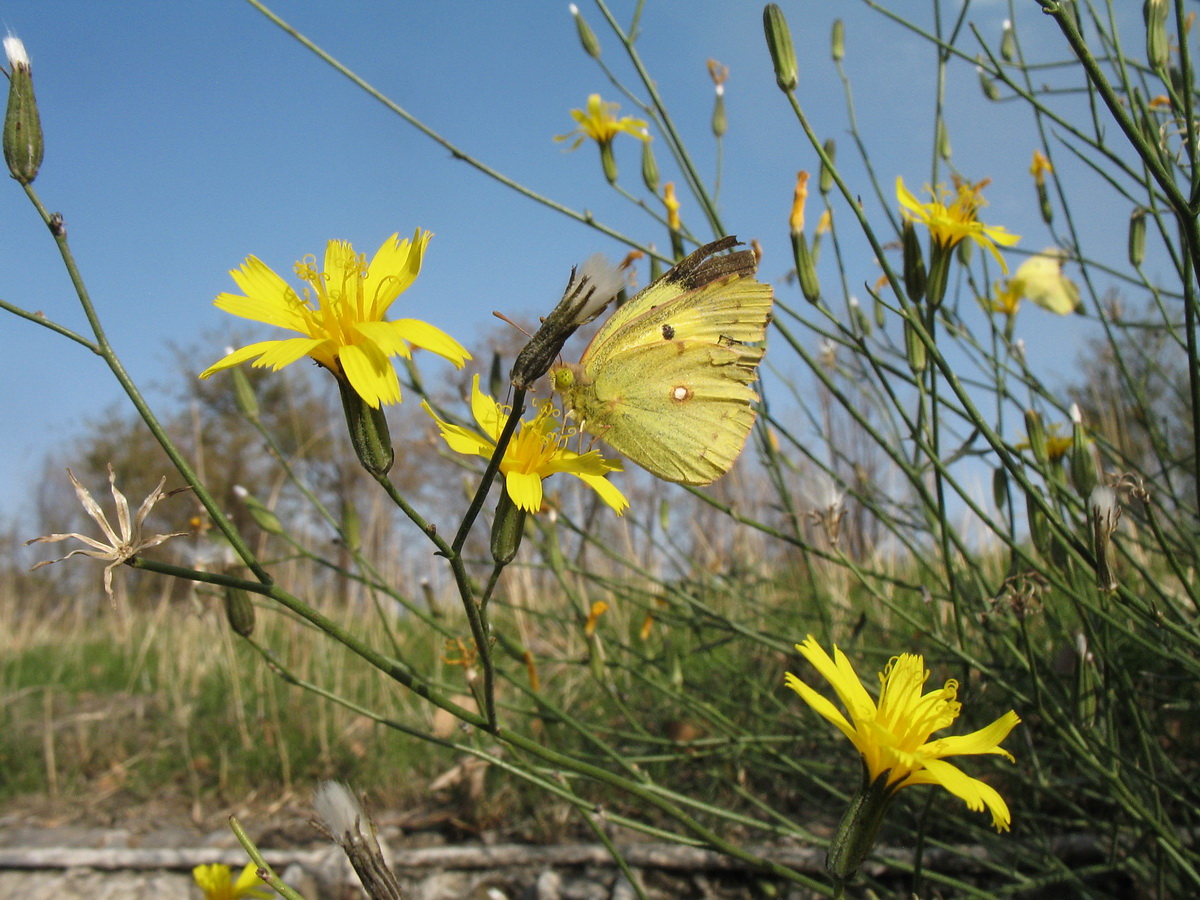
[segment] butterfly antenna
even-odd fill
[[[517,323],[512,320],[502,313],[498,311],[493,311],[493,316],[510,325],[518,330],[528,338],[533,337],[530,333]]]

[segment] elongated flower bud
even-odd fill
[[[256,396],[247,376],[241,367],[232,367],[231,374],[233,379],[235,403],[239,411],[250,421],[255,421],[259,419],[260,411]]]
[[[8,102],[3,131],[3,150],[6,162],[13,177],[26,186],[34,181],[42,162],[44,153],[43,136],[34,93],[30,63],[23,44],[17,37],[10,35],[2,40],[11,70]]]
[[[660,174],[650,141],[642,141],[641,166],[643,183],[651,194],[657,195],[660,182]]]
[[[368,473],[377,478],[386,475],[394,463],[394,452],[386,417],[381,407],[372,407],[359,395],[349,383],[339,378],[338,383],[344,412],[352,445],[361,464]]]
[[[724,89],[723,85],[717,85],[715,89],[715,94],[714,107],[712,119],[712,130],[715,137],[720,138],[727,132],[728,124],[725,110],[724,93]]]
[[[905,218],[902,227],[903,273],[907,297],[916,304],[924,298],[927,285],[927,275],[921,247],[913,223]]]
[[[1046,440],[1046,432],[1040,416],[1035,410],[1027,410],[1024,415],[1027,436],[1031,452],[1038,463],[1044,466],[1048,463],[1049,459]]]
[[[1130,217],[1128,241],[1128,255],[1131,266],[1140,267],[1144,259],[1145,251],[1146,229],[1145,218],[1147,214],[1147,210],[1141,207],[1136,207]]]
[[[244,487],[236,484],[233,489],[234,493],[246,507],[255,523],[264,531],[270,534],[285,534],[285,529],[275,513],[262,503]]]
[[[1017,53],[1015,36],[1013,30],[1011,21],[1007,20],[1003,23],[1002,41],[1001,39],[1000,52],[1003,59],[1007,62],[1013,62],[1016,58]]]
[[[822,162],[819,177],[819,188],[823,196],[828,194],[833,185],[833,172],[831,167]],[[832,164],[836,160],[836,144],[833,138],[829,138],[824,142],[823,149],[826,156]]]
[[[977,65],[976,69],[980,83],[981,89],[986,98],[994,102],[1000,100],[1001,96],[1000,92],[995,82],[986,73],[982,65]]]
[[[568,6],[574,19],[581,44],[585,52],[593,58],[600,59],[601,49],[596,35],[581,14],[577,6],[573,3]]]
[[[1088,504],[1093,540],[1093,549],[1096,561],[1097,587],[1102,591],[1109,592],[1114,591],[1120,586],[1114,575],[1114,554],[1111,538],[1119,522],[1121,509],[1115,489],[1107,486],[1097,486],[1090,494]]]
[[[256,616],[253,604],[248,594],[244,589],[226,586],[224,594],[224,606],[228,622],[235,633],[243,637],[249,637],[253,632],[256,622]]]
[[[849,881],[856,873],[874,846],[885,814],[895,794],[895,790],[889,790],[887,783],[890,772],[883,772],[872,782],[864,765],[864,776],[862,784],[850,803],[828,848],[825,863],[827,871],[839,885]]]
[[[506,491],[502,491],[495,514],[490,535],[490,549],[493,560],[497,566],[506,566],[514,560],[518,552],[524,533],[526,511],[516,506]]]
[[[841,19],[837,19],[833,22],[831,37],[831,51],[832,57],[835,62],[840,62],[844,57],[845,46],[844,23]]]
[[[1147,62],[1157,73],[1165,74],[1169,60],[1169,37],[1167,32],[1168,6],[1166,0],[1145,0],[1143,11],[1146,29],[1146,48]]]
[[[777,4],[771,3],[764,8],[763,16],[764,30],[776,77],[777,85],[785,92],[793,91],[798,85],[798,69],[791,34],[782,11]]]

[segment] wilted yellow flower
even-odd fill
[[[239,900],[239,898],[269,898],[275,896],[274,891],[267,888],[256,872],[255,863],[247,863],[235,883],[232,879],[231,871],[228,865],[218,864],[196,866],[193,870],[193,878],[203,893],[206,900]]]
[[[924,205],[905,187],[902,178],[898,177],[896,184],[897,197],[904,217],[915,223],[924,224],[929,230],[933,241],[944,250],[949,250],[966,238],[989,250],[1006,273],[1008,268],[995,245],[1012,246],[1020,240],[1019,236],[1010,233],[1002,226],[988,226],[977,219],[978,210],[986,204],[980,191],[990,182],[986,179],[974,184],[955,178],[955,190],[953,200],[947,201],[949,193],[943,186],[936,189],[926,188],[933,199]]]
[[[1021,720],[1012,710],[986,727],[970,734],[931,739],[932,733],[949,726],[959,715],[961,704],[956,700],[958,682],[949,679],[942,688],[921,693],[929,674],[920,655],[906,653],[892,659],[880,676],[880,697],[877,703],[863,686],[846,656],[835,645],[832,659],[810,634],[797,648],[829,683],[849,714],[849,719],[833,703],[789,672],[785,677],[786,684],[794,690],[818,713],[842,731],[858,750],[871,783],[885,775],[888,796],[909,785],[937,784],[965,801],[972,811],[990,810],[996,830],[1008,830],[1011,818],[1008,806],[996,790],[984,782],[969,776],[944,760],[951,756],[991,754],[1013,757],[998,745]]]
[[[412,239],[399,240],[396,233],[386,240],[369,263],[349,242],[329,240],[321,271],[312,255],[295,264],[296,275],[307,284],[302,296],[259,259],[249,255],[242,267],[230,273],[246,296],[222,293],[213,302],[218,308],[237,316],[299,332],[303,337],[258,342],[232,352],[199,374],[201,378],[257,357],[253,365],[277,370],[307,356],[348,384],[372,408],[401,402],[400,385],[390,359],[394,356],[411,357],[411,347],[423,347],[461,367],[471,356],[459,343],[439,329],[419,319],[386,320],[390,305],[416,280],[431,233],[417,230]]]
[[[665,207],[667,211],[667,220],[668,228],[674,231],[678,231],[681,227],[681,220],[679,215],[680,203],[676,197],[675,186],[673,182],[667,182],[664,186],[664,194],[663,199]]]
[[[104,589],[111,601],[116,602],[111,588],[114,569],[144,550],[186,533],[161,534],[143,538],[142,528],[144,521],[155,504],[160,500],[176,492],[164,492],[165,475],[143,502],[131,521],[128,500],[115,486],[115,474],[111,463],[108,467],[110,489],[117,509],[118,529],[112,527],[103,511],[87,489],[80,484],[68,468],[67,473],[74,487],[77,496],[89,516],[99,525],[108,543],[103,542],[79,533],[58,533],[31,539],[25,544],[56,542],[72,538],[80,541],[94,549],[77,549],[59,559],[40,562],[32,568],[36,569],[79,555],[108,561],[103,577]]]
[[[789,226],[792,234],[799,234],[803,232],[805,219],[804,211],[808,192],[807,185],[809,174],[805,171],[798,172],[792,208],[789,220]]]
[[[568,437],[560,429],[553,405],[547,402],[540,405],[534,419],[522,421],[507,447],[499,469],[505,476],[507,494],[519,509],[534,513],[541,509],[543,497],[542,480],[558,472],[565,472],[576,476],[595,491],[619,515],[630,505],[621,492],[605,478],[608,473],[624,469],[620,461],[604,459],[597,450],[580,454],[565,448]],[[477,374],[472,381],[472,412],[483,433],[445,422],[423,401],[422,406],[435,420],[443,438],[454,452],[491,459],[508,416],[507,411],[492,398],[482,392]]]
[[[571,110],[571,115],[579,125],[573,132],[554,137],[555,142],[575,139],[569,149],[574,150],[586,139],[590,139],[602,146],[610,145],[618,134],[624,132],[642,141],[649,141],[651,137],[647,129],[647,121],[630,117],[617,118],[615,114],[620,107],[619,103],[602,101],[600,94],[592,94],[588,97],[586,110]]]
[[[1034,178],[1036,185],[1040,187],[1044,185],[1046,175],[1054,172],[1053,167],[1048,158],[1036,148],[1033,153],[1032,161],[1030,169],[1030,173]]]

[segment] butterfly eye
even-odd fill
[[[661,332],[664,339],[669,341],[674,339],[675,333],[674,327],[669,324],[663,324],[661,330]]]

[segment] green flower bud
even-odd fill
[[[1000,100],[1001,94],[995,82],[986,73],[981,64],[977,66],[977,72],[979,79],[982,92],[987,99],[994,102]]]
[[[377,478],[385,476],[394,463],[394,453],[386,418],[382,408],[370,406],[347,381],[339,378],[338,383],[344,412],[352,445],[361,464],[368,473]]]
[[[727,130],[727,120],[724,99],[724,92],[723,85],[717,85],[716,89],[713,114],[712,119],[712,130],[715,137],[719,138],[723,137]]]
[[[610,184],[615,184],[618,177],[618,170],[612,148],[612,141],[601,141],[599,144],[603,172],[606,179]]]
[[[823,195],[828,194],[833,185],[833,170],[822,161],[819,177],[819,189]],[[826,156],[831,163],[835,162],[836,154],[836,144],[833,138],[829,138],[824,142],[823,149]]]
[[[783,92],[792,92],[798,84],[798,69],[791,35],[782,11],[777,4],[771,3],[764,8],[763,15],[764,30],[775,73],[777,84]]]
[[[1093,450],[1093,445],[1086,428],[1081,421],[1076,421],[1073,426],[1070,462],[1072,483],[1080,497],[1089,494],[1099,481],[1098,468]]]
[[[1016,59],[1017,51],[1015,37],[1011,22],[1006,20],[1003,27],[1002,38],[1000,46],[1000,52],[1003,59],[1007,62],[1012,62]]]
[[[904,326],[904,333],[906,353],[910,367],[915,374],[925,371],[927,364],[927,348],[919,335],[909,321],[905,319]]]
[[[993,500],[996,507],[1001,510],[1007,509],[1010,498],[1008,478],[1007,470],[1002,466],[994,468],[992,480]]]
[[[1049,225],[1052,221],[1053,213],[1053,209],[1049,199],[1047,189],[1044,183],[1036,185],[1039,204],[1039,209],[1044,222]]]
[[[1140,267],[1144,259],[1146,234],[1146,226],[1145,219],[1148,211],[1141,207],[1136,207],[1130,217],[1128,240],[1128,254],[1131,265],[1135,267]]]
[[[844,22],[840,19],[836,19],[833,24],[831,38],[831,51],[832,57],[835,62],[840,62],[844,57]]]
[[[1033,410],[1027,410],[1024,415],[1027,437],[1030,449],[1035,459],[1040,465],[1045,466],[1049,461],[1049,457],[1046,440],[1046,432],[1039,413]]]
[[[275,513],[259,501],[245,488],[236,484],[233,489],[234,493],[246,507],[255,523],[264,531],[271,534],[285,534],[285,529]]]
[[[919,302],[924,298],[927,286],[927,275],[920,242],[913,224],[910,220],[904,219],[902,226],[903,271],[906,293],[910,300],[915,303]]]
[[[862,784],[850,803],[829,846],[826,857],[826,869],[837,885],[843,885],[853,877],[874,846],[885,814],[895,794],[895,790],[889,790],[887,783],[891,772],[884,772],[873,781],[869,781],[869,775],[864,764],[864,775]]]
[[[581,44],[585,52],[593,58],[600,59],[601,49],[597,37],[579,11],[578,7],[573,3],[569,5],[569,9],[574,19]]]
[[[1101,590],[1107,592],[1115,591],[1120,585],[1115,576],[1115,556],[1111,541],[1120,519],[1121,507],[1115,488],[1105,486],[1098,486],[1090,493],[1088,501],[1089,515],[1092,528],[1093,548],[1096,561],[1097,586]]]
[[[641,164],[643,183],[651,194],[657,195],[660,182],[659,171],[650,141],[642,141]]]
[[[810,253],[806,237],[802,232],[792,231],[790,235],[797,275],[803,295],[811,304],[816,304],[820,298],[820,287],[814,263]]]
[[[23,44],[18,38],[10,35],[2,39],[11,70],[8,102],[3,131],[3,150],[6,162],[13,177],[26,186],[34,181],[42,162],[44,153],[43,137],[34,92],[30,63]]]
[[[497,566],[506,566],[515,559],[523,537],[527,512],[516,506],[505,489],[501,494],[492,525],[490,540],[490,549],[493,560]]]
[[[947,127],[944,119],[939,119],[937,126],[937,151],[940,157],[947,162],[951,159],[952,151]]]
[[[239,411],[250,421],[258,421],[260,412],[256,396],[246,374],[240,366],[236,366],[231,369],[233,379],[235,403]]]
[[[224,606],[228,622],[235,633],[243,637],[249,637],[253,632],[256,622],[256,616],[253,604],[248,594],[244,589],[232,587],[226,587],[224,593]]]
[[[1148,63],[1161,77],[1166,71],[1169,60],[1169,37],[1167,33],[1168,7],[1166,0],[1144,0],[1143,13],[1146,29],[1146,54]]]
[[[861,305],[855,297],[851,297],[849,301],[849,307],[852,320],[853,328],[856,334],[865,335],[870,335],[872,331],[872,321],[866,314]]]
[[[1035,548],[1044,556],[1048,556],[1051,546],[1051,529],[1043,513],[1036,502],[1035,496],[1040,497],[1040,492],[1036,487],[1026,491],[1026,510],[1031,539]]]

